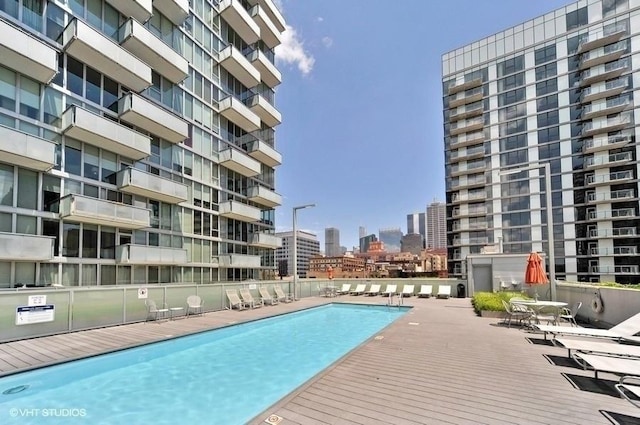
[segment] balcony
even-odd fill
[[[589,269],[591,274],[606,274],[610,275],[614,274],[618,275],[625,274],[636,275],[640,273],[640,266],[634,265],[620,265],[618,266],[591,266]]]
[[[281,165],[282,161],[282,157],[280,153],[270,146],[265,142],[261,140],[256,140],[247,144],[247,150],[249,155],[255,159],[268,166],[273,167]]]
[[[280,32],[284,32],[286,27],[285,25],[285,21],[279,9],[274,4],[273,0],[248,0],[249,4],[254,5],[259,4],[264,11],[275,26]]]
[[[471,164],[474,166],[470,166],[467,162],[467,164],[455,164],[451,167],[450,172],[450,176],[459,176],[465,174],[474,174],[480,172],[484,172],[487,168],[486,163],[482,162],[477,164]]]
[[[591,256],[602,256],[600,257],[609,256],[634,256],[638,254],[637,247],[633,246],[618,246],[611,248],[591,248],[589,251]]]
[[[159,10],[162,14],[170,20],[177,26],[181,26],[186,19],[189,15],[189,0],[153,0],[153,6]]]
[[[588,137],[597,134],[613,132],[624,128],[630,124],[631,120],[629,115],[621,115],[614,118],[594,122],[588,122],[584,124],[580,133],[581,137]]]
[[[47,171],[54,167],[56,160],[56,144],[47,140],[13,129],[8,127],[0,126],[0,161],[13,165],[40,171]]]
[[[267,57],[261,50],[255,49],[249,56],[250,63],[260,72],[260,78],[268,87],[273,88],[280,84],[282,81],[282,76],[280,72],[272,62]]]
[[[260,83],[260,73],[236,47],[232,45],[228,45],[219,53],[219,61],[222,66],[245,86],[249,88],[254,87]]]
[[[616,27],[606,33],[602,31],[590,34],[581,40],[578,49],[578,53],[582,53],[614,43],[620,40],[626,33],[626,25],[617,25]]]
[[[119,28],[118,37],[121,46],[141,59],[159,73],[174,83],[178,83],[185,79],[189,72],[188,61],[163,41],[158,38],[133,18],[127,21]]]
[[[584,164],[584,168],[588,169],[603,168],[608,168],[614,166],[618,166],[623,164],[628,163],[633,161],[632,154],[631,152],[620,152],[622,153],[613,154],[606,156],[591,157],[585,158]]]
[[[638,217],[634,208],[622,208],[620,209],[615,209],[603,211],[587,211],[587,220],[602,220],[625,219],[633,218]]]
[[[101,148],[135,160],[140,160],[150,155],[151,150],[151,146],[149,137],[108,119],[88,111],[72,104],[62,115],[62,131],[64,134],[90,144]]]
[[[262,40],[270,49],[274,48],[281,43],[281,34],[272,21],[264,9],[259,5],[254,5],[249,12],[250,15],[258,25],[260,29],[260,36]]]
[[[248,103],[251,111],[253,111],[260,119],[265,124],[270,127],[274,127],[280,124],[282,120],[281,113],[262,96],[257,94],[250,98]]]
[[[188,189],[186,185],[152,174],[133,168],[129,167],[118,172],[116,176],[116,183],[120,191],[160,201],[171,204],[176,204],[188,200]]]
[[[484,131],[475,131],[477,132],[468,133],[460,136],[452,137],[450,140],[450,149],[457,148],[484,143],[485,138]]]
[[[141,91],[152,85],[151,68],[142,61],[109,38],[78,19],[73,19],[63,31],[62,37],[63,51],[103,73],[112,79],[137,92]]]
[[[600,85],[587,87],[582,90],[581,99],[581,103],[588,103],[600,99],[615,96],[623,92],[627,88],[628,84],[626,78],[618,78],[620,79],[612,80]]]
[[[221,101],[219,104],[219,113],[229,120],[238,125],[246,131],[251,132],[260,129],[260,118],[238,99],[230,96]]]
[[[0,56],[2,64],[10,67],[25,75],[43,83],[49,83],[54,77],[58,70],[58,56],[57,52],[54,48],[33,36],[4,20],[0,20],[0,52]]]
[[[253,202],[272,208],[282,205],[282,196],[273,191],[263,186],[258,186],[249,187],[248,195],[248,199]]]
[[[580,86],[587,86],[598,82],[612,79],[621,75],[629,69],[629,62],[628,57],[615,62],[594,68],[585,70],[581,75]]]
[[[116,247],[116,264],[123,264],[156,265],[183,265],[188,263],[188,253],[186,249],[182,249],[166,247],[140,245],[124,244]]]
[[[219,203],[219,212],[220,216],[231,219],[247,222],[256,222],[260,220],[261,210],[255,207],[233,200],[230,200]]]
[[[219,155],[219,164],[246,177],[253,177],[261,173],[261,167],[260,163],[240,150],[229,147],[221,151]]]
[[[588,237],[593,238],[616,238],[635,237],[637,236],[637,232],[635,227],[622,227],[620,228],[606,229],[602,230],[594,229],[590,229],[588,233]]]
[[[253,44],[260,39],[261,31],[258,25],[244,8],[239,0],[222,0],[219,4],[219,10],[222,17],[247,44]]]
[[[605,203],[617,202],[622,201],[634,199],[635,197],[634,191],[631,189],[612,191],[609,193],[592,193],[594,192],[587,193],[586,201],[590,204]]]
[[[118,110],[119,118],[161,138],[173,143],[179,143],[186,139],[189,135],[187,122],[181,119],[173,113],[165,109],[161,106],[137,94],[130,92],[118,100]]]
[[[449,86],[448,91],[448,95],[452,95],[459,92],[468,90],[482,85],[482,78],[478,78],[468,81],[455,81],[454,84]]]
[[[604,48],[587,52],[581,55],[580,69],[586,69],[619,59],[626,51],[626,42],[623,41]]]
[[[153,13],[152,0],[106,0],[106,2],[110,4],[123,15],[126,17],[133,17],[139,22],[146,22],[151,17]]]
[[[610,173],[606,175],[586,175],[586,184],[590,186],[606,185],[617,184],[621,182],[633,179],[633,175],[632,171],[629,170],[625,171],[621,171]]]
[[[483,98],[483,92],[482,87],[478,87],[468,91],[456,93],[454,96],[450,96],[449,101],[449,108],[454,108],[462,105],[479,101]]]
[[[629,108],[633,105],[632,101],[626,98],[616,98],[599,104],[595,104],[586,105],[582,110],[582,120],[589,120],[598,117],[619,113]]]
[[[483,104],[472,105],[468,105],[464,107],[460,107],[452,110],[450,110],[449,121],[454,122],[462,119],[474,117],[480,115],[482,115],[483,111]]]
[[[262,248],[275,249],[282,247],[282,238],[274,235],[260,232],[255,232],[249,235],[249,245]]]
[[[473,132],[482,129],[484,126],[484,120],[481,116],[473,119],[455,122],[450,126],[450,135],[454,136],[462,133]]]
[[[220,254],[219,257],[219,266],[227,268],[257,268],[261,267],[261,260],[260,256],[255,255],[235,254]]]
[[[54,247],[55,237],[0,232],[0,260],[7,261],[49,261],[53,259],[54,253]]]
[[[594,139],[586,140],[583,147],[583,151],[586,155],[586,153],[592,153],[605,150],[618,149],[630,143],[631,141],[631,135],[616,135],[612,136],[598,138]]]
[[[103,225],[129,229],[141,229],[150,227],[151,211],[147,209],[119,203],[113,202],[76,194],[72,194],[64,196],[60,200],[60,219],[71,222],[76,222]]]

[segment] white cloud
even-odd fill
[[[330,48],[333,44],[333,39],[327,36],[326,36],[322,38],[322,42],[323,44],[326,48]]]
[[[324,18],[322,17],[317,17],[317,22],[323,22],[324,20]]]
[[[312,70],[316,59],[304,49],[304,43],[300,40],[296,31],[293,27],[286,25],[286,29],[282,35],[282,43],[276,47],[276,59],[287,64],[295,64],[302,73],[304,75],[308,75]]]

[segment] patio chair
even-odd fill
[[[627,339],[631,339],[636,333],[640,332],[640,312],[607,330],[603,329],[597,329],[577,327],[546,325],[534,325],[534,328],[544,333],[544,338],[547,339],[547,334],[558,335],[569,335],[585,337],[606,338],[617,340]]]
[[[351,285],[352,284],[343,284],[341,288],[337,292],[338,295],[342,295],[350,293]]]
[[[504,319],[503,323],[507,323],[509,329],[511,324],[512,320],[517,320],[521,325],[525,321],[529,321],[533,312],[523,306],[511,304],[504,300],[502,300],[503,306],[505,309],[506,315]]]
[[[397,285],[395,284],[388,284],[386,287],[384,292],[382,292],[382,295],[387,297],[391,295],[397,295]]]
[[[265,304],[262,300],[256,301],[253,297],[249,289],[245,288],[239,290],[241,299],[246,302],[251,308],[257,308],[261,307]]]
[[[357,284],[355,289],[354,290],[349,292],[350,295],[360,295],[364,294],[366,286],[366,284]]]
[[[169,308],[164,303],[162,308],[158,308],[156,302],[150,299],[145,300],[145,304],[147,308],[147,316],[146,321],[150,320],[151,317],[155,321],[156,321],[162,318],[166,318],[167,313],[169,312]]]
[[[603,340],[585,339],[554,338],[552,341],[554,345],[568,349],[568,357],[572,358],[572,351],[588,354],[600,354],[623,357],[636,358],[640,359],[640,346],[628,344],[623,344]]]
[[[537,310],[533,310],[531,318],[535,323],[539,324],[545,321],[547,325],[557,325],[560,313],[557,307],[547,306],[549,307],[543,307]]]
[[[419,298],[422,297],[430,298],[433,294],[433,290],[432,285],[421,285],[420,290],[417,295]]]
[[[249,306],[244,300],[240,299],[236,290],[234,289],[227,289],[226,294],[229,301],[229,307],[224,307],[231,310],[235,308],[239,310],[242,310]]]
[[[562,309],[560,314],[559,319],[565,320],[573,326],[578,326],[576,320],[576,316],[578,311],[582,305],[582,302],[576,302],[571,309],[566,307]]]
[[[274,289],[276,296],[277,301],[280,302],[288,303],[292,301],[294,301],[293,300],[290,294],[285,294],[281,287],[275,284]]]
[[[185,316],[188,317],[190,313],[201,315],[203,314],[203,302],[201,297],[196,295],[192,295],[187,298],[187,306]]]
[[[448,299],[451,295],[451,285],[439,285],[438,290],[438,294],[437,292],[436,298]]]
[[[414,285],[412,284],[410,285],[403,285],[403,288],[401,294],[404,297],[411,297],[414,293]]]
[[[271,295],[266,287],[260,287],[259,289],[259,293],[263,304],[267,304],[272,305],[278,304],[279,301]]]
[[[615,386],[616,389],[622,397],[628,401],[636,407],[640,408],[640,381],[637,377],[629,376],[623,376]]]
[[[379,284],[372,284],[367,292],[366,290],[364,294],[364,295],[369,296],[379,295],[380,293],[380,289],[381,285]]]
[[[603,355],[578,353],[574,353],[573,357],[576,362],[586,370],[590,368],[594,371],[596,380],[598,377],[598,372],[604,372],[622,375],[640,376],[640,360],[635,358],[629,358],[615,357]]]

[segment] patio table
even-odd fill
[[[548,307],[555,309],[554,319],[553,320],[554,324],[556,323],[562,309],[568,306],[568,302],[552,301],[538,301],[518,300],[516,301],[510,301],[510,304],[527,307],[532,310],[534,319],[539,323],[540,319],[550,321],[550,319],[548,316],[543,318],[541,315],[542,310]]]

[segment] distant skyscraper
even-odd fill
[[[417,234],[422,235],[423,241],[426,241],[427,236],[426,213],[415,213],[407,215],[407,234]]]
[[[339,229],[335,228],[325,228],[325,255],[330,257],[343,255],[341,249],[340,242]]]
[[[392,253],[401,251],[401,240],[403,235],[400,228],[390,228],[386,229],[379,229],[379,239],[384,245],[386,251]]]
[[[360,238],[359,243],[360,247],[360,251],[361,253],[365,253],[369,251],[370,243],[378,240],[375,234],[371,234],[371,235],[364,236]]]
[[[411,253],[415,255],[419,255],[423,249],[424,241],[422,235],[415,233],[410,233],[402,237],[401,244],[401,252],[406,253]]]
[[[297,241],[296,245],[297,251],[297,271],[299,277],[306,277],[309,269],[309,258],[320,255],[320,244],[315,234],[297,230]],[[293,265],[293,231],[276,233],[275,236],[282,238],[282,246],[277,248],[275,255],[276,264],[283,260],[287,262],[287,270],[289,276],[293,275],[294,268]]]
[[[359,239],[360,239],[366,236],[366,228],[364,226],[360,226],[359,229]]]
[[[427,229],[427,248],[435,249],[446,248],[447,246],[446,231],[446,204],[435,201],[427,206],[427,217],[426,221]]]

